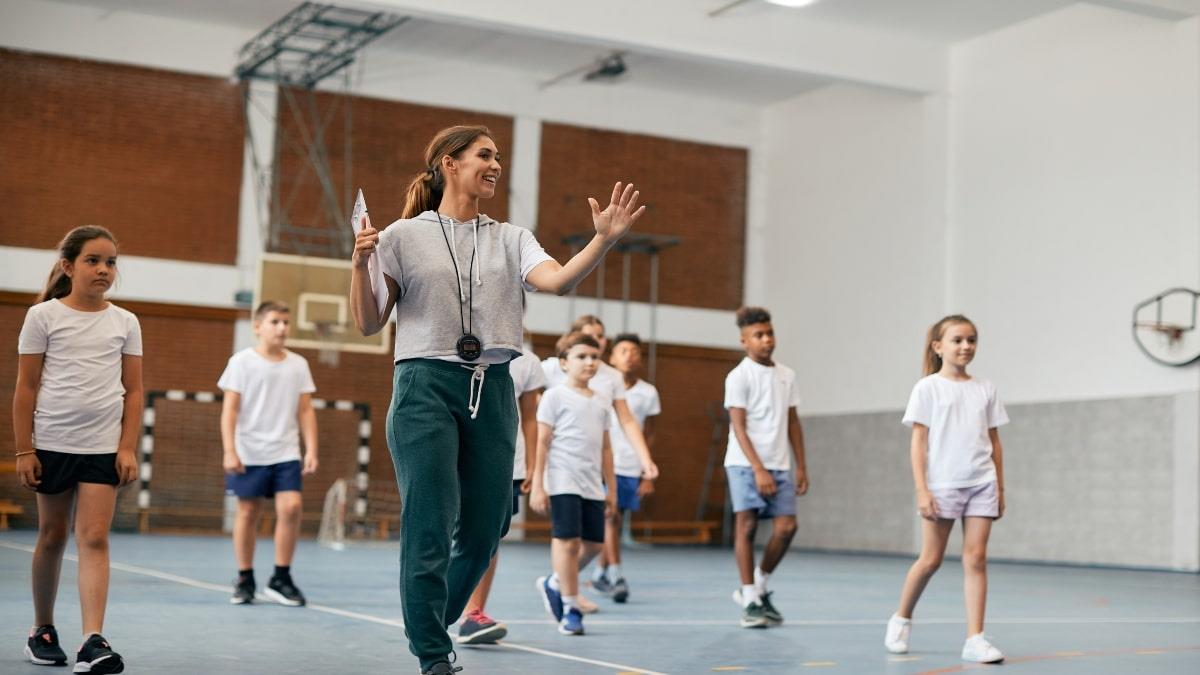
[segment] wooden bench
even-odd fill
[[[653,544],[710,544],[714,538],[713,532],[721,526],[719,521],[638,521],[634,520],[631,525],[631,530],[638,541]],[[513,522],[511,528],[529,533],[548,534],[552,524],[547,520],[535,520],[531,521]]]
[[[24,511],[23,507],[9,500],[0,500],[0,531],[4,531],[9,529],[9,515],[22,515]]]

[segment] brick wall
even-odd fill
[[[288,235],[270,244],[270,251],[337,258],[328,252],[333,237],[328,233],[348,229],[347,221],[357,188],[362,188],[376,228],[384,226],[399,217],[409,181],[425,167],[423,155],[427,143],[439,129],[458,124],[483,124],[491,129],[506,169],[512,164],[512,117],[327,93],[281,90],[278,103],[279,139],[283,139],[276,174],[282,205],[292,225],[318,229],[322,232]],[[324,135],[327,157],[338,207],[331,213],[302,139],[313,138],[319,126]],[[508,188],[503,177],[494,198],[481,203],[481,210],[502,222],[508,215]],[[347,135],[350,140],[350,172],[347,177]],[[322,124],[314,124],[313,105]]]
[[[733,310],[742,304],[747,180],[747,150],[548,123],[542,127],[538,224],[536,233],[541,244],[560,261],[565,261],[570,251],[561,243],[562,236],[593,231],[587,197],[595,197],[603,207],[608,203],[614,181],[634,181],[649,208],[636,226],[636,232],[680,236],[683,244],[664,253],[660,265],[660,302],[675,305]],[[635,301],[649,300],[648,264],[644,256],[635,256],[630,294]],[[606,261],[605,298],[621,297],[621,256],[609,255]],[[595,297],[595,273],[579,286],[578,293]]]
[[[4,156],[0,164],[0,245],[52,249],[69,228],[85,224],[100,224],[114,231],[125,254],[216,263],[233,263],[236,259],[238,204],[241,182],[243,130],[240,89],[222,79],[0,49],[0,147]]]

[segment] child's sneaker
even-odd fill
[[[66,654],[61,648],[56,629],[52,624],[39,627],[31,632],[24,650],[25,655],[34,665],[53,665],[57,666],[66,665],[68,659]]]
[[[476,609],[469,612],[460,625],[457,638],[457,642],[461,644],[489,644],[494,643],[506,636],[507,630],[504,624],[497,622],[480,610]]]
[[[462,671],[464,667],[454,666],[447,662],[439,662],[430,667],[429,669],[420,671],[420,675],[450,675]]]
[[[886,649],[890,652],[896,654],[904,654],[908,652],[909,646],[908,646],[911,627],[911,619],[900,618],[897,614],[893,614],[887,624],[884,644]]]
[[[79,673],[94,673],[111,674],[124,672],[124,665],[121,656],[113,651],[105,638],[98,634],[92,634],[83,643],[77,653],[77,660],[72,672]]]
[[[591,585],[595,592],[605,595],[612,593],[613,589],[613,585],[605,575],[598,578],[593,578]]]
[[[302,606],[306,605],[306,599],[299,589],[295,586],[290,576],[283,577],[273,575],[264,591],[264,595],[270,599],[287,606]]]
[[[541,576],[535,582],[535,588],[541,598],[547,612],[557,621],[563,620],[563,607],[561,593],[551,587],[549,582],[550,576]]]
[[[234,590],[229,602],[234,605],[249,604],[253,603],[256,590],[256,585],[253,579],[240,579],[235,582]]]
[[[746,628],[765,628],[769,626],[769,621],[764,612],[763,605],[759,602],[752,602],[744,607],[741,619],[741,627]]]
[[[629,588],[626,581],[623,577],[616,580],[612,585],[612,597],[614,602],[622,604],[627,601],[629,594]]]
[[[577,598],[577,606],[581,613],[586,614],[593,614],[599,611],[599,606],[584,595],[578,593]]]
[[[964,661],[979,663],[997,663],[1003,661],[1004,657],[1003,653],[988,641],[982,632],[968,638],[964,645],[961,657]]]
[[[572,608],[565,613],[558,626],[558,630],[561,634],[568,635],[584,635],[583,618],[582,613],[576,608]]]
[[[763,613],[771,626],[780,626],[784,621],[784,617],[773,605],[770,600],[772,593],[767,591],[761,595],[760,599],[763,609]]]

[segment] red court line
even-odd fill
[[[1141,652],[1167,653],[1172,652],[1200,651],[1200,645],[1181,647],[1140,647],[1121,650],[1063,653],[1014,657],[1005,659],[1003,664],[1009,664],[1077,658],[1088,658],[1131,655]],[[920,672],[915,675],[939,675],[947,673],[957,673],[977,669],[993,667],[1001,664],[963,664],[955,666]]]

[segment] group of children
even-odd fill
[[[135,316],[104,299],[116,278],[117,243],[109,231],[88,225],[67,233],[45,291],[27,314],[19,339],[19,367],[13,406],[17,473],[22,486],[37,492],[39,531],[33,562],[34,621],[24,652],[35,665],[66,665],[52,617],[59,572],[72,517],[78,544],[83,641],[77,653],[75,672],[119,673],[125,664],[101,634],[108,589],[108,535],[119,486],[135,481],[142,406],[140,326]],[[527,494],[530,508],[551,517],[551,573],[536,579],[536,592],[564,635],[584,635],[583,616],[597,609],[580,591],[579,572],[596,559],[591,588],[623,604],[631,593],[621,565],[621,520],[652,492],[659,472],[650,452],[654,417],[662,411],[657,389],[640,378],[641,344],[636,334],[617,335],[609,355],[602,321],[585,315],[557,342],[556,355],[541,362],[529,351],[509,364],[520,421],[513,475],[513,513]],[[913,428],[910,450],[923,536],[922,552],[904,582],[899,606],[887,624],[884,647],[895,654],[907,652],[913,611],[923,589],[940,564],[955,519],[963,522],[968,633],[963,660],[994,663],[1004,657],[983,635],[987,544],[991,525],[1005,510],[1002,453],[997,428],[1009,420],[992,384],[966,374],[976,350],[977,330],[967,318],[954,314],[932,326],[925,342],[924,377],[915,385],[902,421]],[[311,401],[315,388],[306,360],[285,348],[290,316],[286,306],[268,301],[254,311],[257,345],[233,355],[218,384],[224,392],[221,427],[228,492],[239,497],[233,537],[238,574],[231,603],[252,603],[257,593],[252,564],[257,520],[265,497],[276,500],[275,569],[263,595],[286,605],[302,606],[306,600],[291,578],[290,567],[299,531],[301,476],[318,470],[316,420]],[[796,499],[809,488],[796,373],[773,359],[776,338],[768,311],[745,306],[736,315],[746,356],[725,379],[725,404],[731,420],[725,466],[735,521],[735,557],[741,585],[733,592],[745,628],[764,628],[784,622],[767,584],[789,548],[797,528]],[[496,642],[508,631],[484,611],[498,559],[494,558],[464,611],[457,641],[468,644]],[[772,533],[756,566],[754,546],[758,521],[771,519]]]

